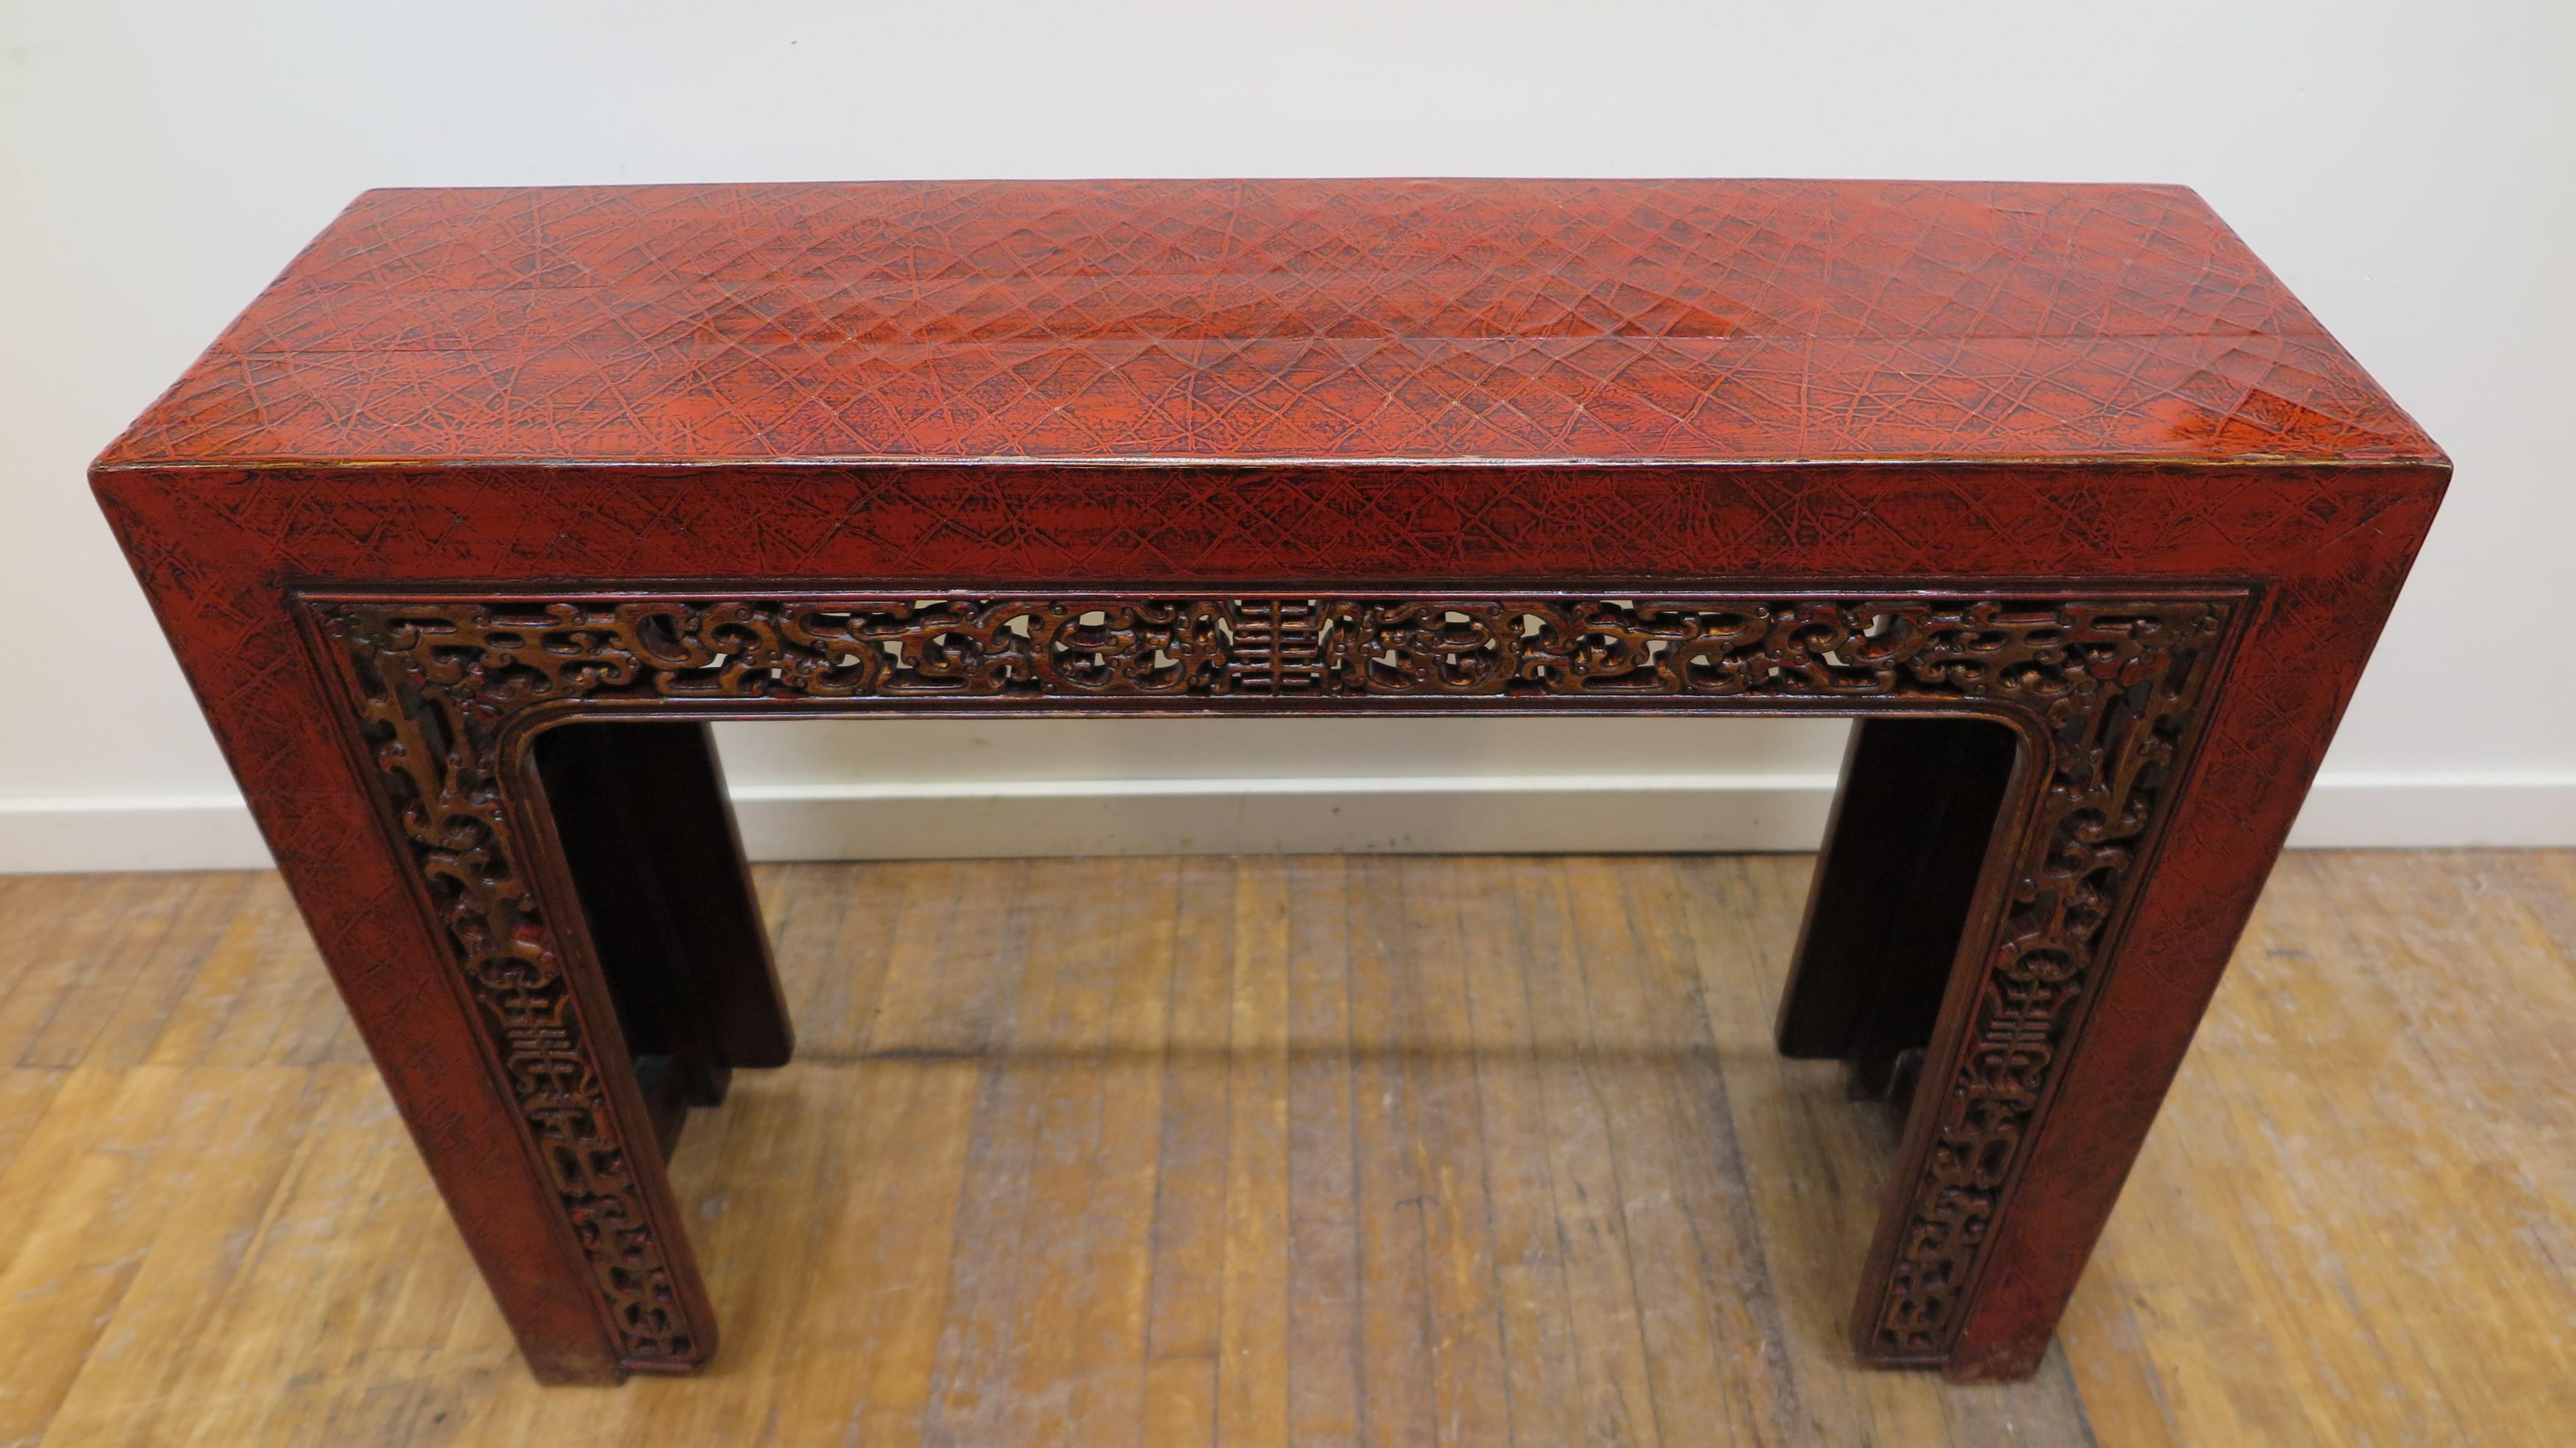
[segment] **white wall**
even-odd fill
[[[1384,174],[1845,175],[2183,181],[2199,188],[2457,458],[2455,490],[2333,754],[2301,839],[2337,843],[2576,842],[2576,681],[2553,643],[2576,507],[2557,444],[2576,400],[2576,7],[2562,0],[2314,3],[1677,3],[829,4],[816,0],[154,4],[128,0],[0,0],[0,570],[17,662],[0,688],[0,870],[251,862],[259,857],[219,760],[82,483],[82,466],[352,194],[372,185],[1027,175]],[[1159,723],[771,726],[727,738],[754,837],[771,851],[971,851],[1016,838],[1058,848],[1794,844],[1813,832],[1837,744],[1832,728],[1775,724],[1525,721],[1216,727],[1183,737]]]

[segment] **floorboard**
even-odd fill
[[[0,879],[0,1444],[1121,1446],[1567,1445],[2566,1444],[2576,1437],[2576,924],[2576,852],[2295,853],[2280,867],[2044,1369],[2030,1384],[1981,1389],[1853,1368],[1840,1333],[1896,1123],[1844,1098],[1835,1066],[1779,1059],[1767,1039],[1809,867],[1804,857],[1408,857],[959,861],[770,867],[758,873],[802,1043],[790,1068],[738,1074],[730,1105],[695,1118],[674,1164],[727,1343],[711,1374],[608,1391],[537,1389],[513,1349],[273,875],[148,875]]]

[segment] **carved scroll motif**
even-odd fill
[[[618,1121],[504,803],[498,739],[510,716],[540,704],[718,700],[750,713],[763,702],[951,698],[964,711],[1091,699],[1294,707],[1297,700],[1444,698],[1493,709],[1662,697],[1704,704],[1911,700],[2024,717],[2047,744],[2046,785],[1982,969],[1966,1047],[1937,1102],[1935,1131],[1876,1327],[1876,1347],[1893,1356],[1936,1356],[1947,1347],[1986,1238],[2092,984],[2095,956],[2150,832],[2232,612],[2228,601],[1789,598],[1749,595],[1662,600],[1226,598],[319,602],[320,624],[348,655],[379,779],[444,922],[487,1032],[631,1364],[686,1363],[699,1354],[655,1222],[636,1182],[633,1153],[654,1150],[644,1123]]]

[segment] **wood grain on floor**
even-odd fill
[[[711,1373],[608,1390],[539,1390],[527,1377],[273,875],[0,878],[0,1444],[1091,1445],[2307,1444],[2570,1443],[2576,1421],[2576,852],[2295,854],[2280,869],[2042,1374],[2026,1386],[1969,1389],[1851,1367],[1840,1330],[1894,1136],[1890,1117],[1844,1101],[1835,1067],[1777,1059],[1766,1038],[1809,866],[1792,857],[1141,859],[794,866],[759,875],[802,1038],[795,1066],[739,1076],[728,1107],[695,1117],[674,1166],[725,1328]]]

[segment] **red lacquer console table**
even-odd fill
[[[735,186],[373,192],[359,199],[94,466],[93,481],[405,1118],[537,1374],[561,1382],[695,1368],[715,1350],[715,1321],[663,1165],[678,1118],[720,1098],[729,1069],[784,1062],[790,1036],[703,721],[882,713],[1768,712],[1862,717],[1778,1030],[1788,1053],[1846,1058],[1871,1090],[1919,1079],[1853,1323],[1865,1359],[1999,1379],[2033,1371],[2200,1017],[2445,486],[2445,458],[2191,192],[2167,187],[1804,182],[1270,181]]]

